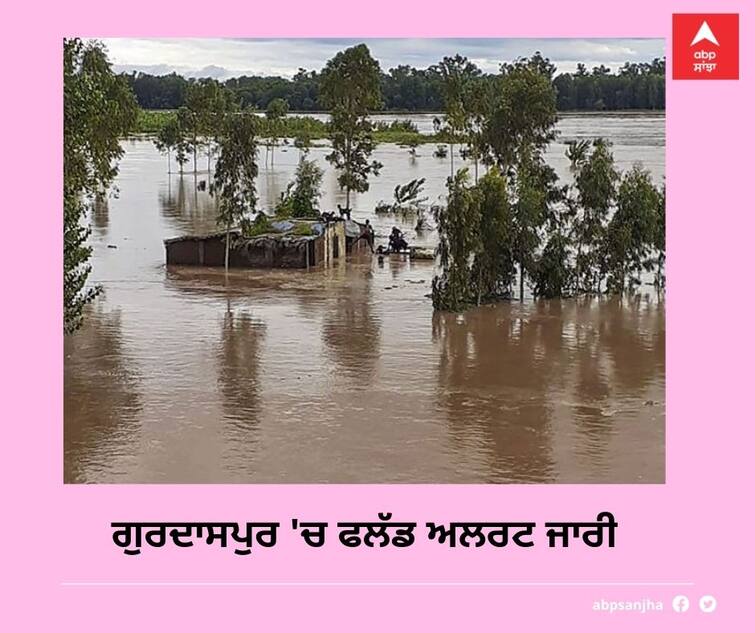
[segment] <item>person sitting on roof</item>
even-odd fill
[[[337,204],[338,211],[341,218],[351,219],[351,209],[347,208],[343,208],[340,204]]]
[[[408,244],[404,237],[402,232],[398,228],[394,226],[389,237],[389,251],[396,253],[398,253],[408,249]]]

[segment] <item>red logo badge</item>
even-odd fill
[[[696,80],[715,79],[739,79],[739,14],[673,14],[673,79],[692,79]]]
[[[673,17],[673,79],[739,79],[739,13],[675,13]]]

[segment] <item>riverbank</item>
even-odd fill
[[[378,143],[390,143],[406,146],[429,144],[446,144],[450,140],[447,134],[432,131],[432,118],[444,116],[436,112],[396,112],[375,112],[376,126],[374,137]],[[329,112],[293,112],[277,123],[276,137],[289,139],[304,138],[310,141],[328,140],[327,120],[329,116]],[[141,109],[139,113],[134,134],[153,135],[176,114],[176,110],[147,110]],[[637,110],[598,111],[584,111],[568,110],[559,112],[559,118],[572,119],[588,117],[619,118],[657,116],[664,116],[666,111],[658,110]],[[259,113],[262,137],[272,136],[269,123],[263,113]],[[413,121],[423,120],[424,124],[420,127]]]

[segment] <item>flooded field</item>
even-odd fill
[[[227,278],[221,269],[169,268],[164,265],[163,238],[215,230],[213,199],[196,188],[194,173],[168,175],[166,160],[147,139],[125,141],[116,196],[98,206],[92,218],[92,281],[103,284],[104,294],[88,309],[84,328],[65,339],[65,482],[263,483],[500,483],[663,482],[665,466],[665,322],[663,302],[648,285],[638,297],[505,303],[471,310],[462,315],[434,314],[428,297],[433,264],[392,258],[383,265],[365,255],[322,271],[232,271]],[[664,173],[665,118],[658,115],[564,116],[548,158],[564,180],[569,178],[563,143],[575,138],[608,137],[621,170],[640,160],[660,183]],[[394,186],[424,176],[431,202],[443,193],[450,163],[432,156],[433,146],[420,146],[415,159],[403,147],[380,145],[373,156],[385,165],[367,193],[356,196],[354,218],[371,218],[381,244],[394,224],[406,232],[410,242],[434,245],[434,231],[415,234],[412,223],[371,213],[379,200],[390,200]],[[300,153],[292,147],[279,147],[266,167],[264,149],[260,152],[259,205],[269,210],[292,177]],[[326,168],[321,208],[332,209],[346,198],[338,189],[334,170]],[[201,157],[197,180],[208,179],[206,157]],[[326,146],[310,152],[325,167]],[[413,117],[422,131],[432,115]]]

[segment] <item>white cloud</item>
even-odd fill
[[[154,74],[174,72],[188,76],[212,76],[220,79],[245,74],[293,76],[300,67],[319,71],[336,52],[364,40],[385,71],[402,63],[423,69],[446,56],[458,53],[469,57],[485,71],[492,72],[503,62],[540,51],[554,63],[561,72],[573,71],[580,62],[589,67],[603,64],[615,70],[626,61],[637,62],[648,61],[664,55],[665,44],[663,39],[371,39],[195,39],[104,38],[111,59],[118,70],[137,70]]]

